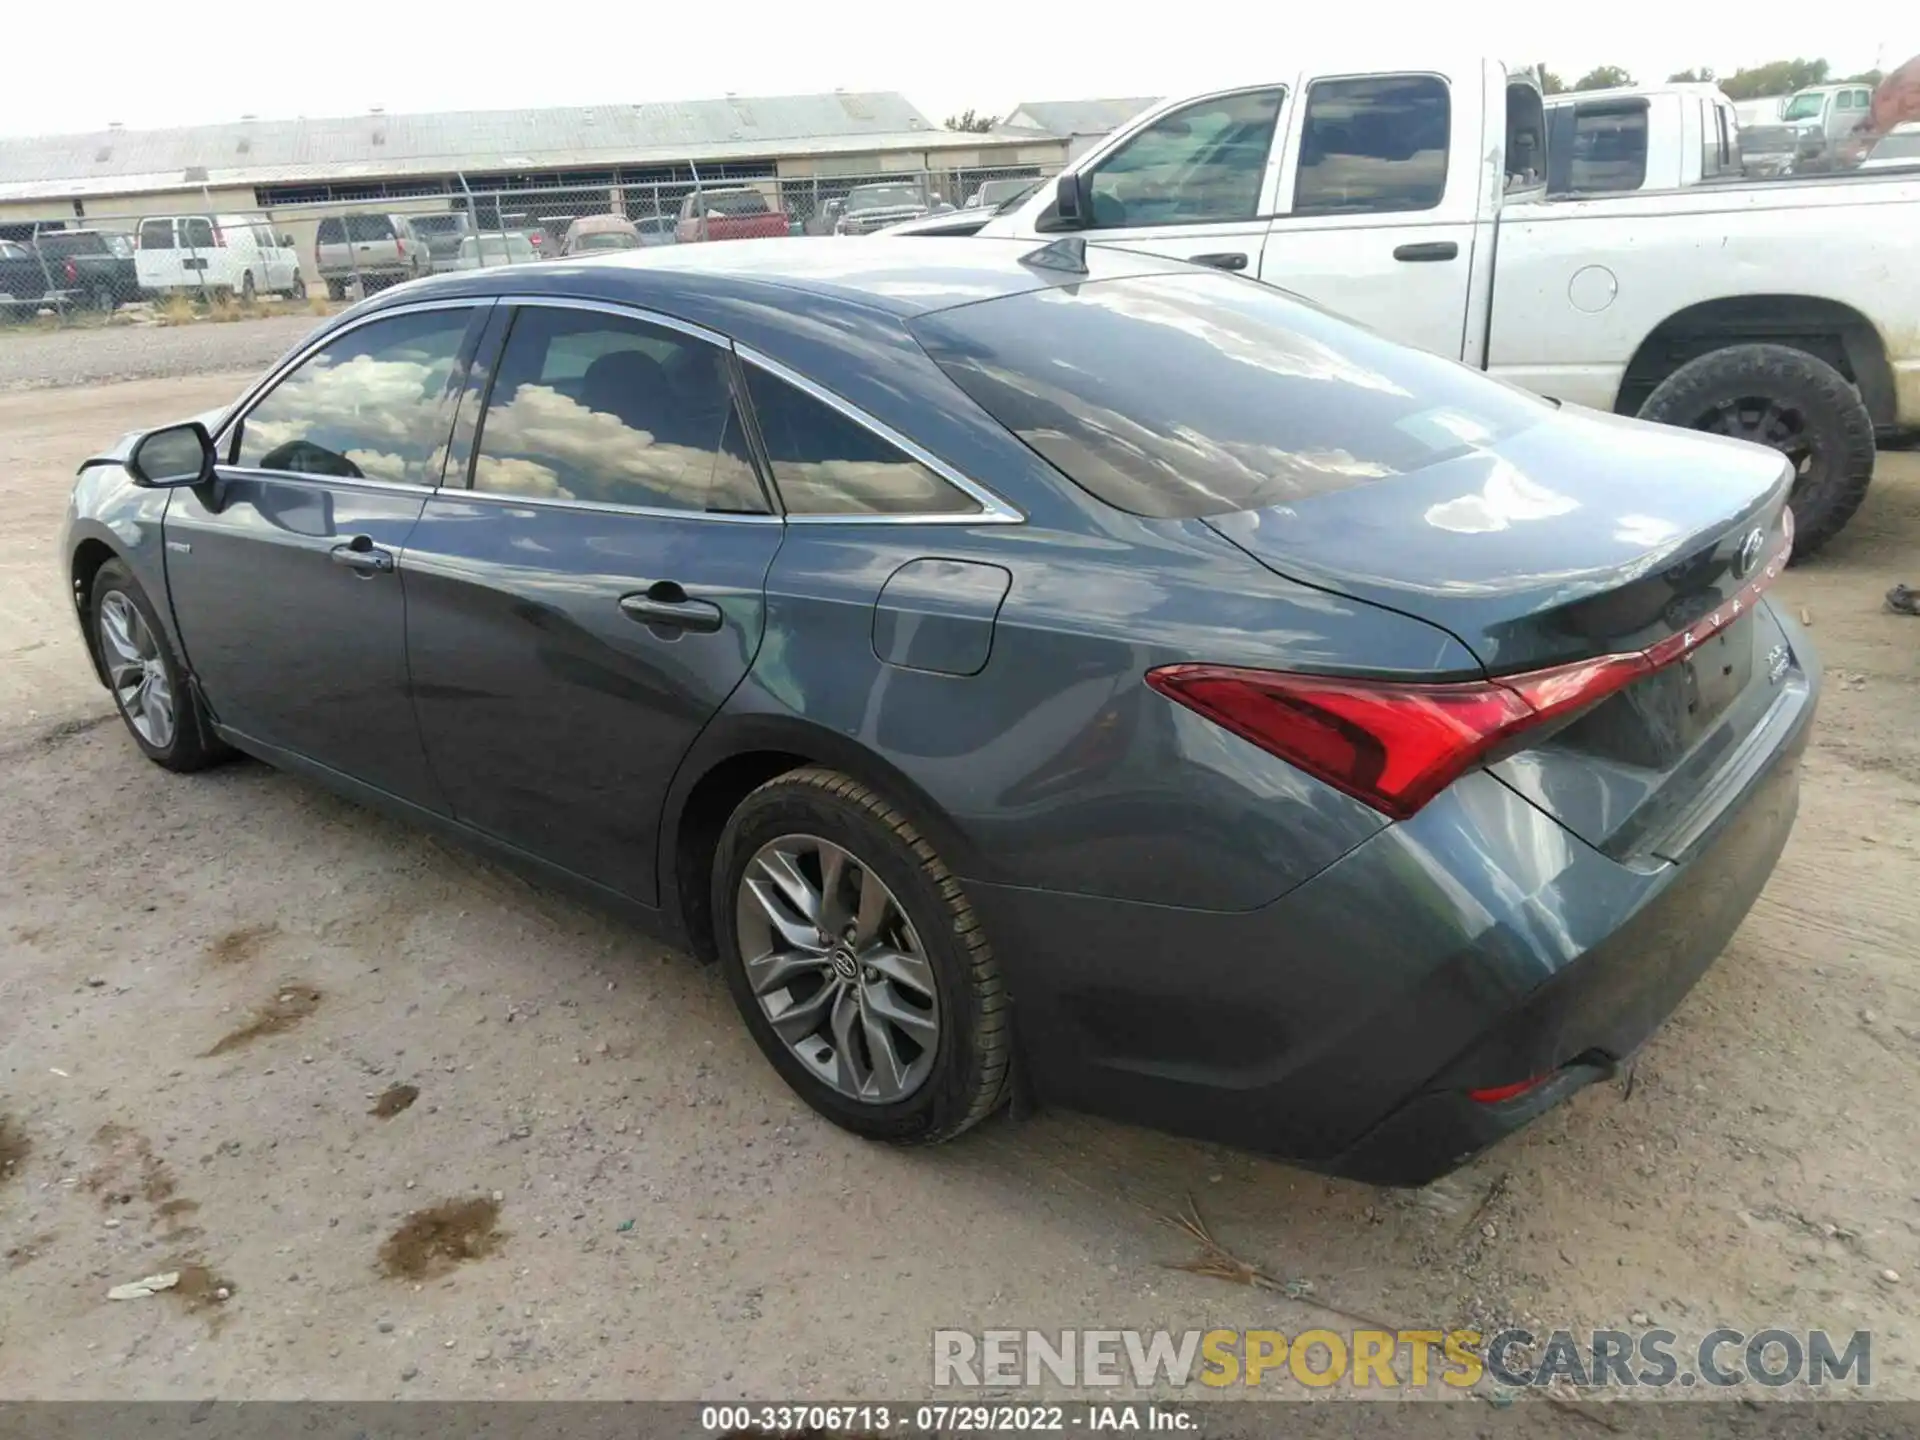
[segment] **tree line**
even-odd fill
[[[1878,85],[1884,73],[1877,68],[1846,76],[1833,76],[1827,60],[1794,58],[1736,70],[1729,76],[1719,77],[1711,66],[1694,67],[1667,76],[1669,82],[1715,82],[1728,97],[1736,101],[1790,94],[1796,90],[1830,82]],[[1571,85],[1543,65],[1536,67],[1545,94],[1581,92],[1634,85],[1635,79],[1623,66],[1597,66]]]

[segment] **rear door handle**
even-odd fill
[[[1458,243],[1451,241],[1403,244],[1394,249],[1392,258],[1405,262],[1425,262],[1448,261],[1457,258],[1459,251]]]
[[[672,581],[659,581],[648,587],[646,591],[622,596],[619,602],[621,611],[629,618],[648,625],[676,628],[699,633],[713,633],[721,630],[725,616],[718,604],[689,597],[680,585]]]
[[[1190,258],[1191,262],[1227,271],[1236,272],[1244,270],[1248,263],[1248,255],[1237,252],[1221,252],[1195,255]]]
[[[359,535],[342,544],[332,547],[329,554],[333,563],[349,568],[363,575],[389,573],[395,569],[395,557],[391,551],[374,546],[368,536]]]

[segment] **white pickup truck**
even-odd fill
[[[1876,431],[1920,430],[1920,179],[1895,172],[1550,198],[1544,104],[1531,71],[1480,56],[1447,63],[1427,56],[1407,66],[1307,69],[1262,83],[1161,103],[1073,163],[1057,179],[979,223],[947,216],[905,227],[927,233],[1053,238],[1065,234],[1204,262],[1293,290],[1390,335],[1566,402],[1740,436],[1787,452],[1801,470],[1794,492],[1799,554],[1810,553],[1846,525],[1872,480]]]

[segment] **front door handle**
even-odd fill
[[[689,597],[680,585],[672,581],[659,581],[648,587],[646,591],[622,596],[619,602],[621,611],[632,620],[652,626],[670,627],[700,633],[715,633],[723,627],[724,615],[720,607],[712,602]]]
[[[390,573],[395,569],[395,557],[391,551],[374,546],[369,536],[358,534],[345,543],[332,547],[329,553],[332,562],[353,570],[362,575]]]
[[[1236,252],[1223,252],[1194,255],[1190,257],[1191,262],[1233,272],[1238,272],[1247,268],[1248,258],[1247,254]]]
[[[1392,258],[1406,262],[1427,262],[1450,261],[1456,258],[1459,252],[1458,243],[1451,241],[1402,244],[1394,249]]]

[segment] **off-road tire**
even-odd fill
[[[1806,351],[1779,344],[1756,343],[1732,346],[1698,357],[1673,372],[1650,395],[1640,411],[1640,418],[1692,428],[1711,429],[1703,421],[1722,408],[1751,398],[1772,401],[1800,416],[1814,453],[1807,470],[1796,479],[1790,502],[1795,521],[1794,562],[1812,555],[1842,530],[1863,502],[1872,479],[1876,454],[1873,419],[1858,391],[1834,367]]]

